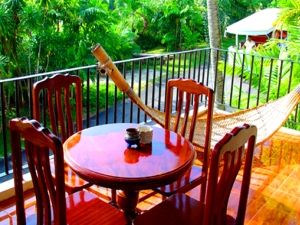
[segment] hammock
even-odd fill
[[[213,148],[216,143],[228,132],[229,132],[236,126],[242,125],[245,123],[251,124],[256,126],[258,130],[257,140],[256,141],[257,145],[260,144],[272,136],[283,124],[288,118],[290,114],[300,101],[300,85],[290,93],[278,99],[250,109],[243,110],[233,113],[221,115],[214,115],[212,124],[211,147]],[[131,100],[134,103],[142,110],[153,120],[164,127],[165,121],[165,113],[145,105],[132,89],[105,51],[99,44],[91,51],[101,64],[101,73],[105,73],[109,75],[118,88],[128,96]],[[203,114],[199,115],[195,129],[196,131],[192,142],[197,146],[202,147],[204,146],[204,134],[205,118],[201,118]]]

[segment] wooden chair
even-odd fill
[[[33,118],[41,122],[41,115],[43,115],[43,119],[46,127],[47,120],[49,120],[51,125],[51,129],[54,134],[60,137],[63,142],[70,136],[76,132],[82,130],[82,81],[80,77],[73,75],[66,75],[58,74],[51,77],[47,77],[40,81],[34,83],[32,92],[33,100]],[[85,187],[91,186],[92,185],[80,178],[65,164],[65,175],[66,191],[69,193],[73,193]],[[71,103],[75,104],[75,108]],[[44,104],[40,103],[44,102]]]
[[[127,223],[123,213],[109,204],[102,201],[90,192],[84,191],[79,191],[66,197],[65,191],[64,174],[60,172],[64,169],[64,155],[61,141],[51,132],[47,129],[43,127],[35,120],[30,120],[23,118],[21,119],[14,119],[10,121],[10,127],[13,167],[16,198],[16,212],[18,225],[26,225],[27,218],[24,211],[24,201],[22,181],[22,153],[21,149],[25,148],[26,155],[29,169],[31,175],[34,188],[34,192],[36,197],[36,220],[32,223],[37,225],[48,224],[64,225],[67,224],[76,224],[80,225],[84,224],[109,225],[122,225]],[[54,180],[51,173],[49,152],[52,152],[54,157],[55,173],[55,178]]]
[[[197,132],[201,133],[203,137],[203,144],[204,148],[200,150],[202,154],[198,156],[202,163],[202,167],[195,165],[180,179],[171,184],[155,190],[164,196],[170,196],[177,192],[186,192],[201,184],[203,187],[201,190],[201,197],[204,198],[205,194],[205,189],[207,177],[208,161],[210,147],[211,127],[213,111],[214,95],[212,90],[202,84],[190,79],[183,79],[172,79],[168,81],[167,88],[165,115],[165,128],[179,133],[190,141],[193,142],[194,133]],[[205,126],[202,130],[195,130],[197,122],[198,112],[201,103],[208,108],[205,115],[207,119]],[[176,104],[174,104],[173,97],[174,92],[176,95]],[[173,110],[173,106],[175,106],[176,110]]]
[[[226,225],[233,224],[240,225],[244,224],[245,214],[250,182],[252,162],[257,132],[256,126],[251,126],[244,124],[243,126],[234,128],[231,132],[226,134],[216,145],[212,153],[210,162],[207,192],[205,200],[205,204],[190,197],[182,193],[178,193],[172,196],[143,214],[138,216],[135,220],[135,225],[151,225],[149,224],[164,225]],[[234,219],[232,216],[227,215],[227,207],[232,188],[238,173],[241,168],[243,172],[240,193],[238,201],[237,215]],[[241,167],[244,160],[245,166]]]
[[[48,117],[50,122],[52,132],[56,135],[60,137],[63,142],[70,136],[76,132],[82,130],[82,81],[80,77],[73,75],[66,74],[66,75],[58,74],[51,77],[47,77],[40,81],[34,83],[32,92],[33,96],[33,118],[39,121],[41,120],[41,114],[44,115],[44,122]],[[44,105],[41,104],[42,100],[45,100]],[[42,93],[44,93],[44,99],[42,99]],[[75,107],[71,105],[72,101]]]

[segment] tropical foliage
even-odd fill
[[[278,20],[278,24],[280,24],[288,30],[288,39],[283,43],[287,46],[288,56],[292,59],[298,61],[300,61],[300,30],[299,31],[300,23],[300,0],[294,0],[286,1],[280,0],[279,4],[283,10]]]
[[[130,28],[121,30],[117,23],[118,19],[109,11],[107,3],[99,1],[71,0],[61,1],[57,0],[43,1],[26,0],[22,1],[2,0],[0,6],[0,37],[1,41],[0,50],[0,54],[6,57],[9,63],[1,56],[1,75],[12,76],[18,76],[22,74],[28,74],[60,69],[68,67],[90,64],[95,62],[90,53],[90,49],[95,43],[100,42],[108,48],[112,56],[118,58],[131,56],[132,51],[138,46],[134,44],[134,34]]]
[[[277,22],[277,26],[286,29],[288,33],[287,39],[282,40],[274,38],[261,47],[261,45],[249,54],[244,53],[240,51],[235,53],[228,53],[228,64],[226,67],[226,74],[233,74],[242,76],[244,79],[249,80],[254,87],[259,87],[262,95],[261,101],[266,101],[270,99],[274,99],[286,94],[291,89],[298,85],[300,82],[300,68],[299,64],[300,60],[300,56],[299,52],[300,48],[300,33],[299,29],[300,25],[300,0],[293,0],[287,1],[279,1],[278,5],[283,9]],[[219,67],[220,69],[224,68],[224,62],[220,62]],[[236,59],[234,68],[232,63],[233,57]],[[278,93],[279,87],[280,85],[280,92]]]
[[[101,43],[114,59],[122,59],[132,57],[132,54],[162,46],[167,51],[181,50],[195,48],[202,42],[208,41],[208,34],[206,8],[207,3],[203,0],[160,0],[156,1],[144,0],[63,0],[0,0],[0,74],[1,78],[48,71],[94,63],[94,59],[90,53],[90,48],[96,43]],[[270,4],[270,0],[252,1],[251,6],[247,0],[239,1],[218,0],[221,33],[226,25],[259,8],[263,8]]]
[[[114,59],[122,59],[132,57],[133,53],[139,52],[143,49],[149,49],[159,46],[164,46],[168,51],[175,50],[193,48],[204,39],[203,13],[206,9],[201,4],[197,4],[192,0],[163,0],[159,1],[139,0],[135,1],[131,0],[102,1],[92,0],[67,0],[63,1],[57,0],[0,0],[0,74],[1,78],[48,71],[95,63],[94,59],[90,53],[90,48],[96,43],[101,43]]]

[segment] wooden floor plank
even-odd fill
[[[245,225],[293,225],[300,224],[300,137],[294,136],[300,133],[292,133],[281,131],[275,134],[272,139],[266,142],[256,150],[252,171],[252,175],[248,200],[248,204],[245,221]],[[6,206],[0,203],[0,225],[9,224],[15,224],[15,216],[13,203]],[[241,176],[239,175],[237,181],[234,185],[232,193],[232,197],[229,203],[229,213],[235,214],[237,203],[236,199],[240,186],[240,180]],[[162,200],[161,196],[157,194],[138,204],[138,208],[142,211],[149,209]],[[99,197],[108,202],[109,200],[110,190],[103,188],[93,187],[93,192],[99,194]],[[195,188],[187,194],[199,200],[199,188]],[[27,206],[29,211],[34,210],[34,200],[29,198]],[[148,194],[151,190],[141,191],[141,196]]]

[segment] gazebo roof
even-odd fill
[[[276,8],[268,8],[257,12],[237,22],[232,24],[226,28],[225,33],[230,33],[238,35],[266,35],[273,31],[276,29],[275,22],[277,19],[279,15],[280,11],[280,9]]]

